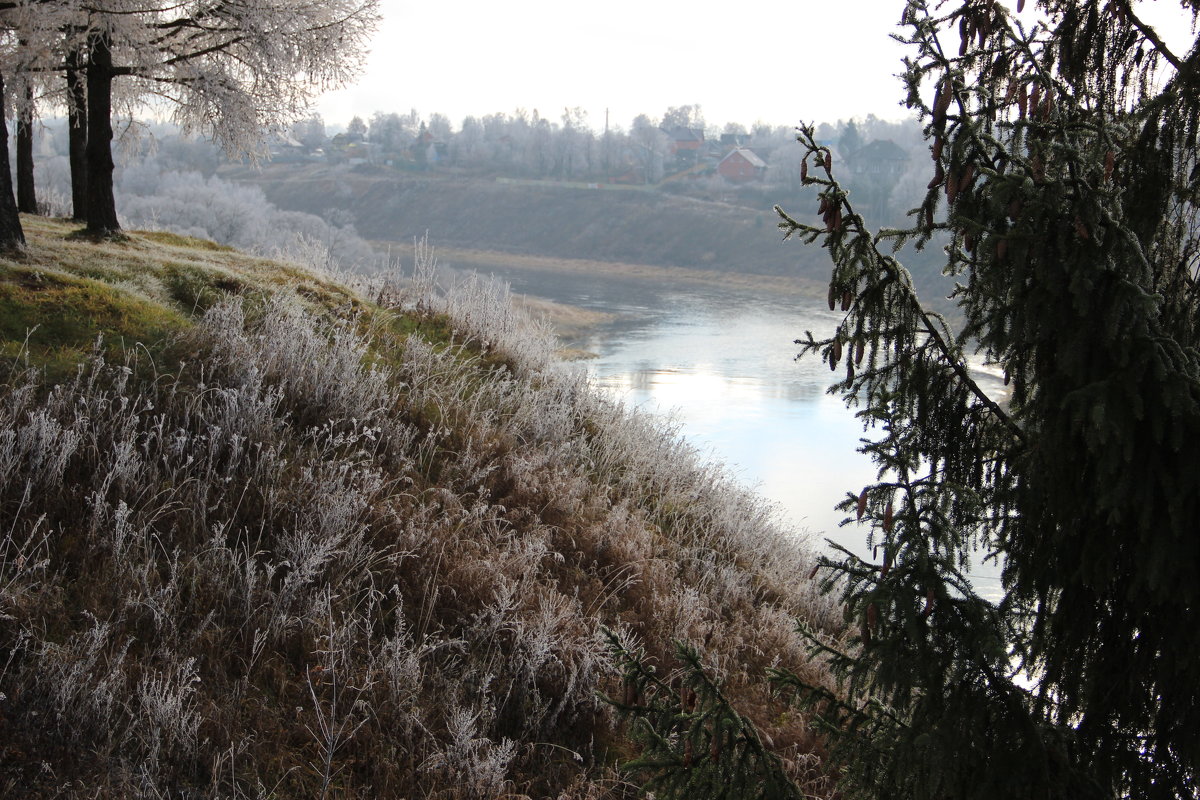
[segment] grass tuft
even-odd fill
[[[117,244],[122,244],[130,242],[132,238],[122,231],[109,231],[100,233],[94,232],[86,228],[74,230],[65,237],[71,241],[75,241],[88,242],[94,244],[106,243]]]

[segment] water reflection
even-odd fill
[[[819,539],[830,537],[853,549],[864,551],[861,532],[837,527],[842,515],[832,507],[848,491],[857,492],[875,474],[868,460],[856,451],[862,428],[836,399],[826,397],[812,386],[725,375],[706,365],[621,369],[619,354],[609,353],[594,367],[598,384],[638,407],[672,416],[688,439],[724,463],[742,480],[779,505],[785,520],[797,529],[807,529]]]
[[[816,539],[832,538],[853,549],[866,551],[862,532],[838,527],[843,516],[832,507],[849,491],[856,492],[875,475],[869,460],[856,452],[863,427],[838,399],[825,394],[830,374],[815,358],[796,362],[794,339],[809,327],[816,333],[831,330],[837,318],[827,312],[802,309],[776,298],[737,293],[664,291],[654,315],[626,318],[594,334],[586,345],[600,356],[589,365],[599,385],[638,407],[672,415],[690,440],[728,465],[739,478],[779,505],[786,523],[811,532]]]

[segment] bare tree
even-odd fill
[[[400,116],[395,113],[375,112],[372,116],[370,122],[370,140],[377,145],[385,152],[397,152],[408,143],[409,138],[406,134],[404,123]]]
[[[645,183],[650,184],[656,183],[663,178],[664,164],[669,144],[667,136],[646,114],[640,114],[633,120],[630,136],[635,157],[642,171]]]
[[[588,128],[586,111],[579,107],[564,109],[561,128],[559,132],[558,143],[559,154],[557,159],[564,179],[570,180],[580,172],[590,171],[590,151],[594,136]]]
[[[67,92],[69,159],[71,176],[73,219],[82,221],[87,219],[87,172],[86,149],[87,115],[85,63],[83,51],[73,47],[66,53],[65,62],[66,88]]]
[[[310,152],[322,147],[326,144],[328,138],[326,133],[324,121],[320,114],[313,114],[297,121],[291,126],[292,136],[297,140]]]
[[[28,82],[24,77],[17,82],[19,101],[11,103],[5,92],[3,75],[30,71],[30,54],[39,52],[43,41],[39,38],[32,39],[23,33],[33,19],[40,19],[51,25],[56,24],[58,17],[52,4],[44,10],[34,7],[41,4],[33,2],[0,2],[0,107],[0,151],[0,250],[22,249],[25,240],[19,217],[17,200],[14,196],[8,145],[7,107],[12,104],[18,111],[18,152],[22,154],[28,132],[29,156],[32,152],[31,128],[20,123],[30,122],[23,113],[30,108]],[[31,180],[27,189],[32,190]]]
[[[700,104],[669,107],[664,114],[661,125],[664,129],[683,128],[704,130],[705,123]]]
[[[32,83],[24,76],[19,76],[23,79],[17,85],[18,92],[14,104],[16,112],[17,203],[20,213],[34,214],[38,213],[38,208],[35,184],[33,155],[35,115],[34,90]]]
[[[436,141],[444,142],[449,140],[453,133],[452,123],[447,115],[437,112],[432,112],[429,117],[427,129]]]
[[[351,119],[346,132],[350,141],[355,141],[360,142],[367,138],[368,134],[368,128],[366,123],[360,116],[356,116]]]

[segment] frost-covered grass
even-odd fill
[[[38,290],[22,283],[34,272],[80,282],[130,309],[104,340],[148,330],[167,339],[93,348],[65,380],[59,362],[85,345],[7,331],[0,385],[0,795],[116,797],[627,797],[636,794],[614,768],[633,751],[600,695],[616,685],[601,625],[644,643],[663,671],[672,670],[673,639],[695,642],[812,793],[828,792],[817,740],[799,717],[781,715],[757,677],[780,665],[821,680],[793,629],[795,616],[835,635],[841,621],[807,579],[812,557],[764,506],[655,419],[630,412],[592,389],[584,374],[553,361],[554,340],[542,326],[514,313],[502,286],[476,281],[439,289],[429,250],[419,249],[413,277],[384,276],[352,290],[310,273],[159,234],[106,245],[68,242],[58,224],[32,220],[30,256],[0,265],[0,283],[30,319],[53,329],[54,303],[29,311]],[[194,304],[170,286],[184,272],[193,276]]]
[[[22,221],[32,245],[22,258],[0,257],[0,358],[13,359],[19,355],[38,365],[49,367],[56,379],[72,374],[76,364],[88,355],[98,335],[103,335],[112,353],[138,344],[159,344],[168,333],[190,324],[191,318],[232,293],[253,302],[284,289],[300,297],[312,311],[328,311],[360,302],[355,294],[326,278],[297,266],[242,254],[211,242],[164,232],[132,232],[124,242],[99,245],[74,236],[80,225],[27,215]]]

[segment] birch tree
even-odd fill
[[[187,132],[205,132],[232,154],[255,152],[265,131],[282,129],[305,112],[318,93],[345,85],[357,72],[378,19],[377,0],[99,0],[85,4],[77,0],[45,0],[40,5],[57,13],[26,15],[18,29],[23,38],[45,40],[56,35],[57,67],[67,76],[69,105],[86,125],[86,216],[88,232],[100,236],[120,231],[113,195],[112,122],[114,112],[131,115],[150,106],[171,106],[175,121]],[[80,109],[79,70],[86,76],[86,106]]]
[[[30,170],[25,174],[26,204],[32,199],[32,80],[53,58],[50,38],[63,20],[63,9],[55,3],[34,2],[0,2],[0,105],[6,106],[0,112],[0,249],[9,250],[24,247],[24,237],[19,217],[17,200],[14,196],[8,145],[7,112],[9,106],[16,109],[18,120],[18,154],[31,157],[25,165]],[[4,87],[6,79],[17,89],[16,97],[11,97]],[[15,73],[21,73],[18,80],[11,80]]]

